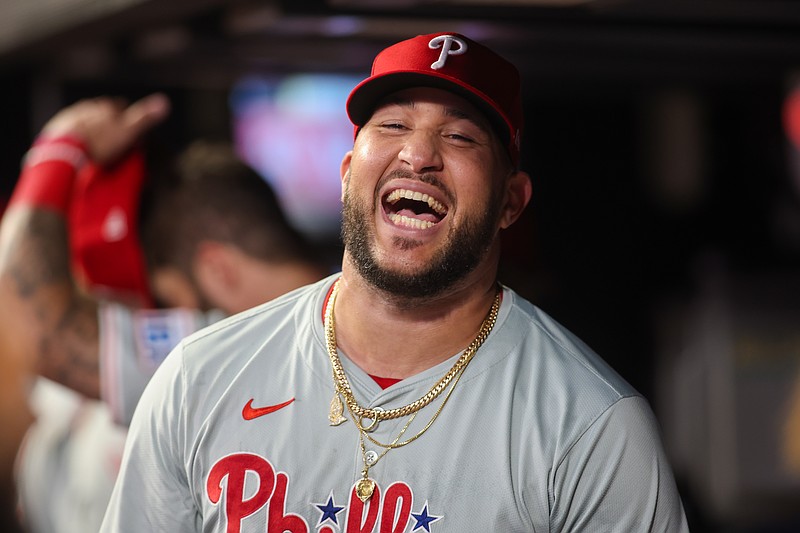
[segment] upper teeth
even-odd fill
[[[403,189],[396,189],[390,193],[386,200],[392,204],[402,198],[412,200],[425,202],[432,209],[437,213],[441,215],[446,214],[446,207],[438,201],[427,194]]]

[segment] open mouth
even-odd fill
[[[384,209],[388,217],[394,224],[415,229],[427,229],[441,221],[447,213],[447,208],[439,201],[427,194],[405,189],[395,189],[388,194],[383,201]]]

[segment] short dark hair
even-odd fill
[[[199,244],[207,239],[234,245],[252,257],[271,262],[311,261],[313,256],[305,236],[295,229],[286,217],[276,193],[263,177],[243,161],[226,142],[195,141],[169,163],[148,169],[149,185],[142,202],[141,235],[148,271],[167,266],[175,267],[191,277],[193,258]]]

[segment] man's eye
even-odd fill
[[[455,141],[462,142],[466,142],[470,143],[474,142],[472,138],[458,133],[449,133],[451,134],[447,134],[447,137]]]
[[[381,125],[383,128],[397,130],[405,129],[405,127],[403,124],[399,123],[389,122],[391,123],[384,123]]]

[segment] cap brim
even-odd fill
[[[431,72],[403,71],[396,71],[366,79],[354,88],[348,99],[346,107],[348,115],[352,123],[357,126],[363,126],[370,118],[374,110],[381,100],[392,93],[405,89],[415,87],[428,87],[446,90],[454,93],[464,98],[485,114],[503,144],[507,144],[511,136],[510,131],[510,124],[502,114],[499,109],[491,104],[491,98],[471,87],[467,87],[458,80]]]

